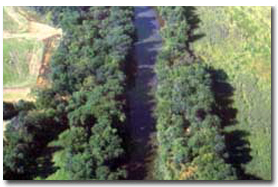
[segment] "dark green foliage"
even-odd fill
[[[64,15],[64,12],[76,11],[85,10],[89,8],[90,7],[85,7],[79,6],[81,7],[69,6],[31,6],[27,8],[31,9],[29,10],[35,11],[41,15],[43,17],[49,19],[46,21],[52,21],[49,23],[51,23],[56,26],[59,26],[60,24],[61,17]]]
[[[157,120],[157,138],[158,144],[156,164],[156,175],[157,179],[176,180],[226,180],[235,179],[235,174],[233,169],[230,165],[225,163],[223,157],[226,151],[224,140],[220,130],[220,120],[218,116],[214,115],[212,109],[215,102],[214,94],[211,90],[212,82],[208,68],[204,65],[196,60],[195,55],[189,54],[192,52],[190,48],[190,34],[194,23],[193,18],[197,21],[194,17],[189,17],[192,12],[190,7],[160,7],[159,11],[166,23],[161,32],[165,42],[165,45],[158,57],[158,62],[156,66],[156,72],[158,76],[158,87],[156,92],[157,104],[156,112]]]
[[[4,120],[8,120],[16,116],[21,111],[28,111],[34,109],[35,107],[33,102],[23,101],[25,100],[20,100],[16,103],[13,103],[3,102],[3,118]]]
[[[55,119],[55,112],[49,110],[42,112],[32,111],[28,112],[26,111],[21,111],[18,116],[12,119],[10,123],[8,123],[6,128],[4,142],[4,179],[31,179],[35,176],[37,176],[38,165],[37,158],[42,154],[42,148],[46,146],[49,141],[56,137],[59,132],[64,128],[59,125]]]
[[[29,101],[19,100],[16,104],[15,102],[15,106],[14,104],[16,110],[21,111],[28,111],[34,109],[35,109],[35,107],[34,103]]]
[[[18,112],[15,108],[14,104],[12,103],[3,102],[3,118],[4,120],[8,120],[17,115],[18,113]]]
[[[178,63],[192,63],[195,58],[195,56],[192,50],[192,45],[191,47],[192,42],[203,35],[195,35],[194,30],[200,21],[194,11],[196,9],[193,7],[186,7],[176,6],[174,7],[158,7],[159,12],[162,17],[167,23],[161,30],[161,36],[168,39],[163,41],[165,41],[165,48],[167,52],[163,53],[167,56],[167,58],[171,64],[175,61]]]
[[[109,121],[104,120],[104,121],[96,123],[91,130],[92,135],[88,139],[87,132],[84,128],[80,127],[72,127],[71,129],[64,132],[60,135],[59,140],[54,144],[63,147],[63,150],[57,153],[54,157],[54,159],[56,166],[60,167],[60,170],[64,170],[67,177],[63,179],[72,180],[104,180],[117,179],[125,176],[125,171],[122,169],[115,168],[112,166],[116,166],[113,160],[118,158],[124,151],[121,147],[121,138],[117,134],[117,130],[110,127]],[[53,179],[59,179],[59,175],[58,177]],[[59,170],[56,172],[60,172]],[[117,176],[117,178],[113,177]]]

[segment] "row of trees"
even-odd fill
[[[7,128],[4,150],[8,151],[4,153],[5,163],[5,180],[17,177],[21,179],[31,179],[35,177],[39,179],[66,180],[108,180],[124,178],[127,173],[121,165],[121,159],[126,155],[123,146],[123,140],[125,117],[123,110],[125,101],[124,93],[125,75],[124,71],[127,61],[127,57],[132,46],[134,31],[132,20],[133,16],[133,7],[35,7],[34,9],[43,15],[47,14],[55,24],[63,29],[63,38],[51,61],[51,87],[36,91],[37,100],[33,109],[22,114],[22,118],[18,117],[8,125],[11,129]],[[53,154],[54,170],[46,174],[37,174],[34,169],[42,166],[36,160],[42,160],[39,156],[44,156],[50,147],[60,149]],[[13,129],[19,121],[23,131]],[[14,135],[20,138],[22,134],[22,140],[14,139]],[[22,143],[27,146],[18,149]],[[25,131],[27,127],[32,129]],[[39,146],[33,144],[43,144]],[[19,171],[21,167],[25,168]]]
[[[212,80],[207,66],[197,60],[192,52],[191,45],[194,32],[198,19],[194,12],[194,8],[190,7],[159,7],[158,11],[165,21],[165,25],[161,30],[161,34],[164,40],[164,46],[158,57],[158,61],[156,67],[156,71],[158,78],[158,87],[156,92],[157,104],[156,112],[157,120],[157,140],[158,144],[155,174],[157,179],[172,180],[228,180],[235,179],[235,173],[231,165],[225,163],[223,157],[225,153],[225,143],[220,131],[220,120],[218,116],[213,114],[213,106],[215,103],[215,99],[211,90]]]

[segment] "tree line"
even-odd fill
[[[157,9],[159,14],[166,23],[161,30],[161,35],[164,41],[164,45],[157,59],[155,70],[158,77],[158,85],[156,93],[157,107],[156,105],[157,131],[157,146],[154,175],[156,179],[165,180],[231,180],[236,179],[235,171],[230,164],[225,163],[224,158],[226,150],[224,138],[221,134],[220,119],[213,111],[213,107],[215,103],[214,95],[211,89],[212,83],[212,78],[209,72],[210,68],[203,63],[193,54],[192,43],[194,40],[194,31],[199,21],[197,16],[193,7],[158,7]]]
[[[18,110],[8,115],[9,118],[17,114],[7,126],[4,143],[4,179],[35,179],[70,180],[109,180],[122,179],[126,177],[126,171],[122,166],[121,161],[125,156],[124,144],[123,140],[125,133],[125,115],[123,111],[125,103],[125,68],[128,62],[127,58],[132,47],[134,32],[132,7],[31,7],[41,15],[47,15],[54,25],[62,28],[63,36],[59,46],[52,58],[50,79],[52,83],[47,88],[35,90],[36,100],[34,104],[26,109]],[[47,156],[50,152],[50,162]],[[49,173],[44,169],[49,167]],[[55,162],[52,167],[51,161]],[[51,152],[55,147],[56,151]]]

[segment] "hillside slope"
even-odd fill
[[[28,95],[30,88],[36,85],[37,78],[42,65],[46,63],[43,60],[48,47],[46,44],[49,38],[56,36],[60,36],[62,33],[61,29],[57,29],[41,23],[37,22],[38,18],[25,8],[17,7],[4,7],[3,14],[3,69],[4,67],[3,76],[4,96],[4,100],[12,102],[22,99],[31,99]],[[54,46],[49,46],[53,48]]]

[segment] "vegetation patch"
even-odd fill
[[[226,128],[227,132],[242,130],[248,132],[249,135],[244,137],[246,140],[250,151],[248,155],[253,158],[248,161],[242,163],[247,172],[263,179],[271,180],[271,7],[198,7],[197,11],[202,21],[198,30],[206,36],[194,43],[194,49],[204,62],[216,69],[222,69],[227,74],[227,78],[234,89],[232,98],[234,101],[232,104],[237,111],[235,124]]]

